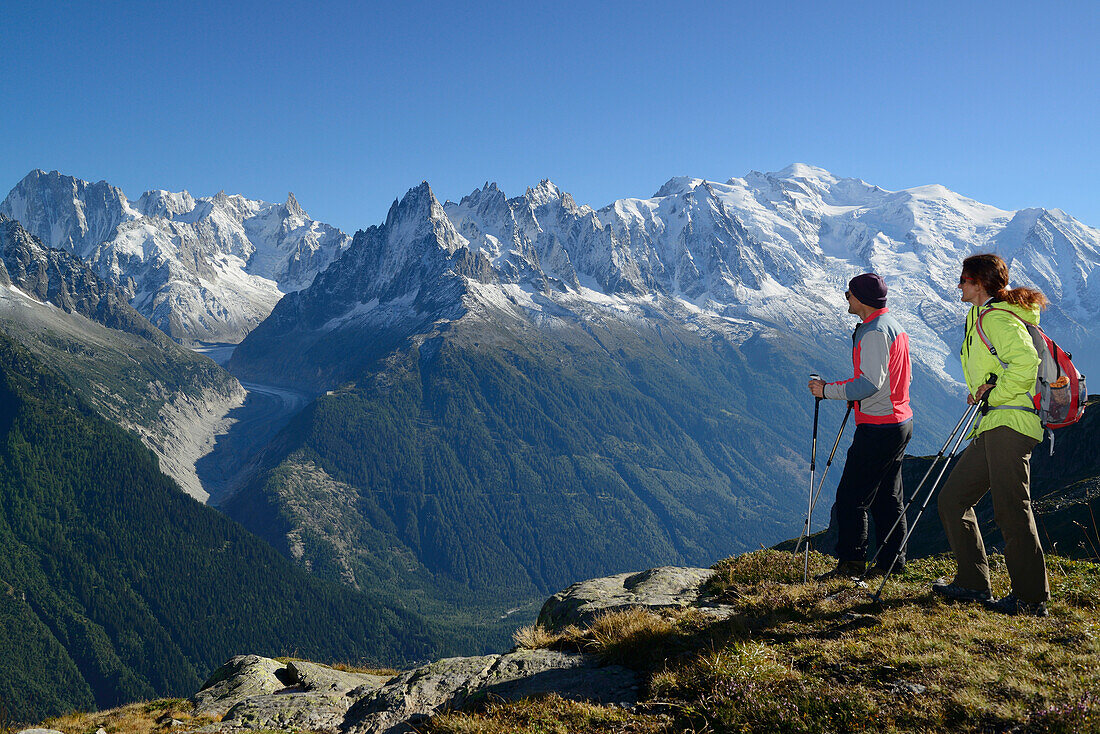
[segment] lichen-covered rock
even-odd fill
[[[238,729],[262,730],[274,729],[278,730],[295,729],[319,732],[337,732],[352,701],[343,693],[284,692],[246,698],[234,705],[225,715],[217,728],[223,732]]]
[[[30,729],[25,729],[18,732],[18,734],[63,734],[63,732],[51,729],[41,728],[34,728]]]
[[[712,569],[673,567],[660,567],[638,573],[627,573],[579,582],[556,594],[546,601],[539,614],[538,624],[548,629],[559,629],[571,624],[585,625],[600,614],[635,607],[642,607],[655,610],[683,608],[700,605],[702,586],[717,574]]]
[[[303,690],[311,692],[344,694],[353,689],[381,688],[391,677],[340,671],[330,667],[305,661],[292,661],[287,664],[288,677],[296,685],[300,686]]]
[[[269,694],[286,687],[288,683],[286,666],[272,659],[254,655],[235,656],[215,671],[199,691],[191,699],[196,715],[222,716],[239,702],[248,697]]]
[[[600,666],[595,657],[545,650],[520,650],[509,654],[445,659],[397,676],[381,688],[369,692],[348,711],[343,729],[351,734],[395,734],[412,731],[416,722],[435,714],[460,708],[486,698],[508,701],[534,695],[554,692],[565,698],[603,703],[630,703],[638,701],[639,681],[637,674],[619,666]]]

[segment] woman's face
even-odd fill
[[[979,305],[986,300],[984,291],[977,280],[964,272],[960,276],[958,287],[961,291],[961,301]]]

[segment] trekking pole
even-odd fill
[[[810,466],[810,480],[808,494],[808,511],[805,524],[804,534],[808,539],[810,527],[813,506],[815,477],[816,451],[818,430],[819,410],[821,399],[815,396],[815,400],[813,424]],[[809,544],[808,540],[805,547],[804,574],[804,582],[808,582]],[[811,373],[810,380],[820,380],[820,376],[816,373]]]
[[[810,516],[815,509],[826,478],[848,420],[853,408],[853,402],[849,401],[846,413],[843,419],[835,441],[824,469],[821,478],[818,482],[817,488],[810,506]],[[794,550],[794,554],[797,555],[803,541],[808,539],[809,528],[807,527],[802,535],[799,539]]]
[[[975,405],[969,405],[964,413],[930,465],[923,478],[914,490],[908,502],[904,507],[901,513],[890,530],[885,536],[868,565],[868,569],[873,568],[883,547],[899,526],[903,518],[917,497],[921,489],[958,433],[963,424],[974,410]]]
[[[876,603],[880,601],[881,594],[903,549],[906,545],[952,459],[964,438],[968,434],[975,417],[982,412],[988,401],[988,395],[992,388],[991,386],[975,404],[968,409],[963,418],[969,417],[965,427],[956,440],[951,452],[942,466],[938,475],[930,488],[916,517],[904,536],[900,545],[876,593],[872,596],[872,601]],[[997,376],[992,373],[985,383],[992,385],[996,384]]]

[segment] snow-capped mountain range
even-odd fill
[[[16,185],[0,205],[0,212],[16,220],[49,246],[64,249],[82,258],[100,277],[122,290],[136,309],[172,337],[183,342],[208,341],[236,342],[264,319],[284,293],[304,287],[339,254],[351,238],[337,229],[309,218],[291,193],[282,205],[222,194],[197,200],[187,192],[148,191],[131,203],[122,191],[103,181],[93,184],[54,172],[35,170]]]
[[[1000,210],[934,185],[892,192],[857,179],[837,177],[820,168],[797,164],[775,173],[753,173],[721,183],[687,177],[673,178],[649,199],[624,198],[598,210],[581,204],[547,180],[512,199],[490,182],[457,202],[438,202],[425,182],[394,203],[383,227],[372,228],[356,239],[378,253],[366,259],[349,252],[347,262],[335,263],[323,290],[344,292],[324,310],[324,321],[305,328],[327,330],[356,321],[431,316],[425,298],[437,309],[445,305],[422,269],[442,254],[440,274],[450,271],[452,257],[463,250],[464,299],[508,306],[538,319],[553,310],[539,305],[539,299],[641,316],[656,307],[724,329],[755,331],[751,324],[794,330],[811,338],[844,336],[851,327],[840,296],[849,277],[869,269],[883,274],[890,288],[891,306],[911,335],[917,359],[941,380],[958,376],[956,353],[962,312],[956,285],[961,259],[976,251],[993,250],[1008,259],[1015,283],[1037,286],[1053,300],[1043,324],[1064,346],[1090,362],[1100,357],[1094,333],[1100,302],[1100,279],[1092,275],[1100,260],[1100,232],[1055,209]],[[349,237],[307,217],[292,196],[282,205],[223,195],[196,200],[186,192],[150,191],[133,203],[106,182],[92,184],[55,173],[33,172],[13,189],[0,208],[46,242],[81,256],[105,279],[123,290],[137,309],[173,337],[185,341],[238,341],[265,318],[282,294],[302,289],[348,248]]]
[[[1014,283],[1038,287],[1054,302],[1042,321],[1049,332],[1085,366],[1100,357],[1096,326],[1100,309],[1100,233],[1059,210],[1030,209],[1013,212],[982,204],[935,185],[891,192],[856,179],[841,179],[819,168],[796,164],[777,173],[753,173],[721,183],[691,178],[673,178],[649,199],[623,199],[599,210],[580,204],[547,180],[512,199],[491,182],[457,202],[439,202],[425,182],[394,203],[384,225],[360,232],[344,256],[307,289],[274,312],[284,336],[291,326],[307,344],[324,339],[325,332],[357,325],[360,331],[393,323],[457,318],[482,304],[540,323],[570,314],[581,321],[593,308],[625,318],[668,317],[733,334],[735,343],[764,328],[791,331],[812,340],[844,341],[852,325],[842,297],[848,279],[863,271],[879,272],[889,285],[891,307],[910,334],[915,359],[938,381],[958,383],[957,353],[965,308],[956,285],[962,259],[977,251],[997,251],[1009,261]]]

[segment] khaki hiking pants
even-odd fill
[[[991,491],[996,523],[1004,538],[1006,564],[1011,580],[1013,593],[1022,601],[1031,603],[1048,601],[1049,593],[1044,557],[1032,511],[1029,489],[1030,455],[1037,441],[1006,426],[1001,426],[982,433],[964,450],[941,491],[938,502],[939,513],[958,566],[955,584],[972,590],[992,591],[987,556],[973,508],[987,491]]]

